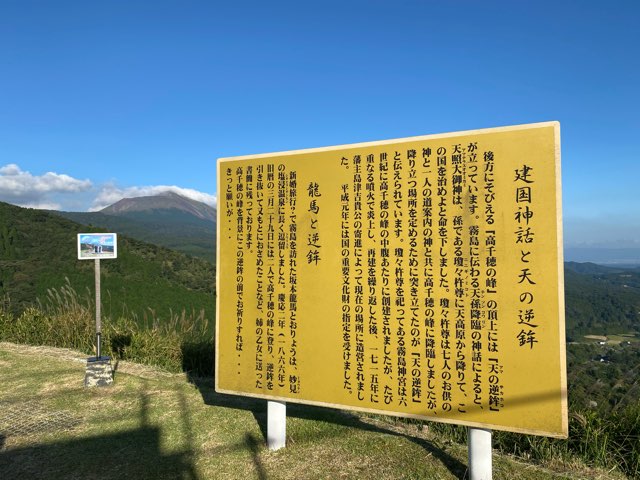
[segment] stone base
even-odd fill
[[[98,358],[94,357],[87,358],[87,362],[84,386],[87,387],[93,387],[108,386],[112,384],[113,380],[113,374],[110,357],[102,356]]]

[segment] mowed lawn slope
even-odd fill
[[[214,393],[212,379],[190,380],[183,374],[169,374],[154,368],[123,362],[117,365],[114,384],[109,387],[87,389],[83,387],[85,356],[69,350],[0,343],[0,478],[148,479],[403,479],[458,479],[466,477],[466,446],[438,438],[430,428],[386,418],[372,418],[334,410],[294,405],[288,405],[287,448],[273,453],[265,447],[266,402]],[[624,478],[576,466],[569,471],[567,466],[556,466],[554,470],[516,461],[506,456],[494,455],[494,479]]]

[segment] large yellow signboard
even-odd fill
[[[221,392],[421,418],[466,425],[560,437],[567,436],[566,384],[561,221],[559,124],[552,122],[218,160],[218,219],[216,389]]]

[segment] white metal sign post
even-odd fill
[[[492,435],[491,430],[476,428],[468,428],[468,453],[470,476],[470,480],[492,480]]]
[[[286,446],[286,402],[272,401],[267,401],[267,442],[269,450],[277,450]]]
[[[96,357],[90,357],[87,361],[87,368],[85,378],[85,386],[102,386],[111,384],[113,379],[111,367],[110,357],[103,357],[101,353],[101,309],[100,260],[104,258],[109,259],[117,258],[117,234],[113,233],[80,233],[77,237],[78,260],[94,260],[95,268],[95,314],[96,336]]]
[[[97,359],[101,359],[101,296],[100,273],[100,260],[101,259],[97,258],[94,260],[95,264],[95,312],[96,334],[96,355]]]

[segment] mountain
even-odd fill
[[[120,216],[137,215],[143,214],[148,215],[152,215],[158,212],[177,210],[185,213],[205,221],[216,222],[216,210],[212,207],[200,202],[185,197],[173,192],[167,191],[156,195],[121,199],[117,202],[101,210],[101,213]]]
[[[48,289],[63,287],[67,278],[76,291],[82,294],[87,290],[92,293],[94,289],[94,262],[77,260],[77,233],[106,231],[105,229],[81,225],[47,211],[23,208],[0,202],[0,299],[17,313],[47,295]],[[118,232],[118,258],[101,261],[102,302],[104,315],[123,315],[127,312],[140,318],[153,312],[160,318],[168,318],[170,310],[177,314],[185,308],[187,312],[204,310],[210,320],[214,318],[215,267],[209,262],[159,246],[139,241]]]
[[[640,266],[636,267],[631,266],[623,267],[608,265],[607,266],[590,262],[585,262],[583,263],[570,261],[565,263],[565,268],[580,274],[595,275],[601,275],[621,273],[627,273],[631,270],[632,271],[636,270],[640,272]]]
[[[158,195],[123,199],[98,212],[50,212],[84,225],[98,227],[132,237],[139,240],[170,248],[184,253],[206,259],[213,263],[215,260],[216,210],[206,204],[192,200],[172,192],[166,192]]]
[[[618,248],[592,247],[583,247],[569,246],[564,248],[564,257],[566,261],[581,262],[579,263],[589,262],[614,267],[635,266],[640,268],[640,248],[636,247]]]

